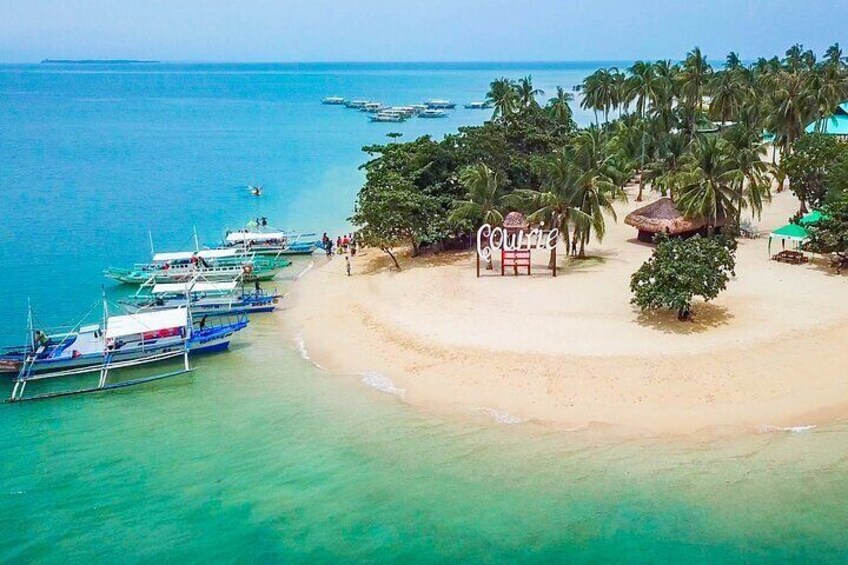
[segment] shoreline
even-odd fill
[[[652,436],[730,435],[777,430],[798,431],[838,421],[848,416],[848,382],[834,356],[848,339],[848,306],[843,299],[847,278],[828,275],[820,265],[788,266],[768,260],[766,239],[740,240],[736,278],[713,304],[697,303],[695,322],[677,322],[672,314],[639,315],[629,304],[628,276],[650,253],[651,247],[633,242],[633,229],[619,223],[613,226],[602,245],[593,242],[590,260],[569,260],[555,279],[544,271],[545,254],[535,255],[533,277],[474,276],[474,253],[448,253],[407,262],[403,272],[388,272],[382,252],[369,249],[352,260],[354,277],[344,276],[344,261],[316,259],[315,266],[291,291],[282,319],[289,342],[298,337],[311,362],[331,372],[371,379],[370,386],[397,395],[403,402],[430,410],[478,418],[483,414],[506,423],[530,422],[563,430],[603,429],[602,434]],[[782,192],[764,214],[761,224],[769,230],[780,224],[795,205],[790,195]],[[628,210],[645,204],[648,200],[621,206]]]

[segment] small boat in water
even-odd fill
[[[360,109],[371,101],[364,99],[353,99],[345,102],[344,105],[347,108],[356,109]]]
[[[454,109],[456,106],[456,104],[448,100],[440,99],[432,99],[425,102],[426,107],[430,109]]]
[[[444,118],[448,116],[447,112],[441,109],[427,109],[418,114],[418,118]]]
[[[381,103],[379,102],[369,102],[360,108],[360,111],[370,113],[377,113],[387,108]]]
[[[344,105],[347,101],[345,98],[336,96],[325,97],[323,100],[322,98],[322,104],[329,105]]]
[[[104,272],[105,277],[127,284],[174,283],[187,282],[198,277],[208,280],[233,280],[240,276],[247,282],[271,280],[284,268],[292,264],[285,258],[257,258],[252,254],[236,247],[224,249],[207,249],[195,251],[155,253],[150,263],[137,264],[128,269],[124,268],[109,267]]]
[[[465,109],[473,109],[477,110],[488,109],[492,107],[490,103],[486,102],[476,101],[464,105]]]
[[[49,332],[34,328],[31,309],[28,321],[28,339],[25,345],[4,349],[0,354],[0,372],[15,374],[14,385],[9,402],[13,402],[71,395],[126,387],[190,372],[189,355],[223,350],[228,347],[233,335],[247,326],[248,320],[244,313],[229,317],[217,317],[211,320],[205,316],[193,318],[189,307],[165,309],[158,311],[113,316],[109,314],[104,301],[104,314],[102,323],[76,326],[70,331]],[[30,382],[98,374],[97,386],[78,389],[53,390],[32,396],[25,396],[26,387]],[[109,371],[163,362],[182,358],[182,366],[174,371],[120,382],[108,383]]]
[[[263,192],[263,187],[259,186],[255,186],[249,185],[248,188],[252,195],[257,196],[261,196]]]
[[[282,296],[275,291],[267,292],[256,284],[251,291],[239,286],[239,281],[213,282],[197,280],[188,283],[174,283],[154,284],[149,293],[141,292],[146,288],[142,286],[133,297],[118,301],[126,310],[131,313],[165,310],[190,305],[193,316],[216,316],[234,314],[242,312],[250,314],[272,312]]]
[[[388,110],[384,110],[386,111],[381,111],[374,115],[369,118],[373,122],[386,122],[397,123],[404,122],[408,117],[405,113],[394,111]]]

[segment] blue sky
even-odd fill
[[[44,58],[125,58],[191,61],[460,61],[629,60],[637,58],[678,58],[696,44],[711,58],[720,59],[730,50],[739,51],[744,58],[782,53],[791,43],[799,42],[819,52],[841,38],[848,52],[848,1],[820,0],[659,0],[651,2],[632,0],[523,0],[429,0],[423,1],[375,0],[0,0],[0,62],[34,62]]]

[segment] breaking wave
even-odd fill
[[[374,371],[367,371],[362,375],[361,382],[364,384],[381,392],[393,395],[403,399],[405,393],[405,389],[396,387],[392,380],[385,376]]]
[[[477,409],[477,410],[486,414],[496,423],[507,425],[516,425],[524,422],[525,420],[505,412],[489,408],[482,407]]]
[[[759,427],[760,433],[778,432],[782,432],[799,433],[809,431],[816,428],[816,425],[804,425],[784,427],[774,426],[768,425],[764,425]]]

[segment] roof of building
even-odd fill
[[[633,211],[625,217],[625,223],[645,232],[679,234],[699,230],[707,224],[706,219],[702,218],[685,218],[682,212],[678,210],[675,204],[671,199],[663,197],[648,205]],[[713,224],[717,227],[724,225],[726,219],[720,218]]]

